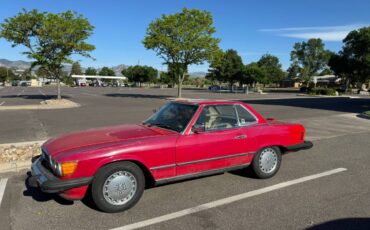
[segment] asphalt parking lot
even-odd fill
[[[62,88],[63,97],[81,104],[81,107],[62,110],[32,110],[0,111],[0,125],[2,132],[0,132],[0,143],[8,143],[39,140],[43,140],[67,132],[98,127],[129,123],[139,123],[151,115],[153,110],[163,105],[167,99],[176,95],[176,89],[113,88],[109,87],[101,88],[87,87],[83,88]],[[271,93],[263,95],[258,94],[210,93],[204,90],[184,90],[184,97],[191,98],[232,99],[244,100],[264,116],[271,117],[286,121],[308,118],[321,117],[361,112],[370,109],[369,97],[353,99],[345,98],[322,98],[297,96],[297,93]],[[32,88],[28,87],[6,87],[0,90],[0,102],[1,106],[10,105],[39,104],[43,100],[54,97],[56,91],[55,87]]]
[[[70,202],[56,196],[44,194],[25,185],[26,171],[0,175],[0,217],[1,229],[130,229],[141,226],[147,229],[337,229],[370,229],[370,192],[370,171],[368,166],[370,162],[370,120],[358,118],[355,114],[370,108],[370,98],[303,98],[291,93],[285,93],[261,95],[227,94],[212,94],[195,90],[184,90],[184,97],[201,98],[243,99],[266,117],[274,117],[283,121],[304,123],[307,130],[307,139],[313,140],[314,145],[312,149],[284,155],[282,167],[276,176],[267,180],[255,179],[248,170],[243,170],[176,183],[147,189],[139,203],[133,208],[123,213],[107,214],[97,211],[89,200]],[[40,140],[69,131],[116,124],[140,122],[152,113],[152,110],[164,104],[167,98],[176,94],[175,89],[80,88],[63,88],[64,96],[81,104],[79,108],[61,110],[27,111],[0,111],[0,143],[35,140]],[[22,95],[32,96],[27,98],[9,97],[23,91],[20,86],[14,89],[6,88],[0,89],[0,103],[39,103],[42,99],[38,89],[47,96],[54,93],[54,88],[26,88]]]

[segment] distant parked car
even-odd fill
[[[19,82],[20,81],[12,81],[11,85],[14,86],[18,86]]]
[[[42,155],[33,158],[32,171],[27,183],[32,187],[37,187],[47,193],[57,193],[67,199],[82,199],[87,193],[91,194],[93,200],[99,209],[106,212],[117,212],[126,210],[134,206],[139,200],[146,186],[146,181],[158,184],[188,179],[247,167],[250,166],[258,178],[269,178],[275,175],[280,167],[283,153],[312,148],[313,144],[305,139],[305,129],[302,124],[285,123],[272,119],[266,119],[245,103],[234,101],[178,100],[167,104],[141,124],[125,125],[95,129],[67,134],[56,138],[52,138],[42,145]],[[197,196],[195,191],[192,196]]]
[[[300,92],[303,93],[307,93],[308,91],[308,87],[307,86],[304,86],[300,87]]]
[[[21,81],[17,84],[20,86],[24,87],[31,86],[31,82],[29,81]]]
[[[213,86],[210,86],[209,85],[208,90],[213,91],[227,90],[228,89],[224,87],[219,85],[211,85]]]

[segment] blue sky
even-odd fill
[[[323,39],[327,48],[334,51],[338,51],[342,45],[341,41],[349,31],[364,26],[370,26],[370,0],[353,0],[349,1],[331,0],[308,0],[304,1],[294,0],[267,1],[259,0],[254,1],[240,0],[134,0],[130,1],[118,0],[20,0],[2,0],[0,10],[0,23],[6,18],[13,16],[24,8],[28,10],[35,9],[57,13],[69,10],[73,10],[84,15],[95,27],[94,33],[89,40],[97,48],[92,54],[96,59],[95,61],[79,57],[74,57],[85,67],[91,66],[95,67],[112,66],[119,64],[136,65],[134,64],[150,65],[156,68],[165,70],[161,60],[154,52],[143,47],[142,42],[147,27],[150,22],[161,15],[180,11],[183,7],[200,9],[209,11],[213,14],[214,22],[217,32],[215,36],[222,39],[220,46],[224,49],[236,49],[242,57],[245,64],[258,60],[265,52],[279,57],[285,69],[289,67],[290,61],[289,54],[294,43],[305,40],[311,37],[319,37]],[[12,60],[28,60],[20,54],[22,48],[11,48],[11,44],[0,38],[0,57]],[[207,71],[207,64],[196,66],[191,66],[190,71]]]

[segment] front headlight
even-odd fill
[[[56,175],[61,176],[62,176],[62,172],[60,163],[56,162],[54,163],[56,163],[54,172],[55,172]]]
[[[54,174],[56,174],[58,176],[62,176],[61,165],[53,159],[51,157],[50,160],[50,166]]]

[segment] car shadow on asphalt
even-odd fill
[[[370,229],[370,218],[346,218],[342,219],[338,219],[318,224],[311,227],[307,228],[307,230],[348,230],[352,229],[361,230],[366,230]]]
[[[104,96],[113,97],[131,98],[143,98],[160,99],[165,99],[169,97],[176,97],[173,95],[160,95],[142,94],[135,94],[117,93],[112,93],[110,94],[104,94]]]
[[[249,167],[244,168],[236,170],[230,171],[228,173],[245,178],[254,179],[258,180],[257,176],[256,175],[253,171],[253,170],[250,165]]]
[[[365,111],[366,107],[370,107],[370,99],[364,98],[358,98],[354,99],[348,98],[342,97],[344,98],[340,98],[299,98],[277,99],[251,100],[243,100],[243,102],[247,103],[253,106],[253,104],[262,105],[275,105],[282,106],[297,107],[311,109],[328,110],[341,112],[352,113],[359,113]]]
[[[28,176],[26,180],[25,181],[25,185],[26,189],[27,190],[23,191],[23,195],[27,197],[32,197],[35,201],[42,202],[46,202],[52,200],[53,200],[59,204],[64,205],[73,205],[74,203],[75,202],[64,199],[56,194],[51,194],[42,192],[40,189],[31,187],[28,184],[28,178],[29,178]]]

